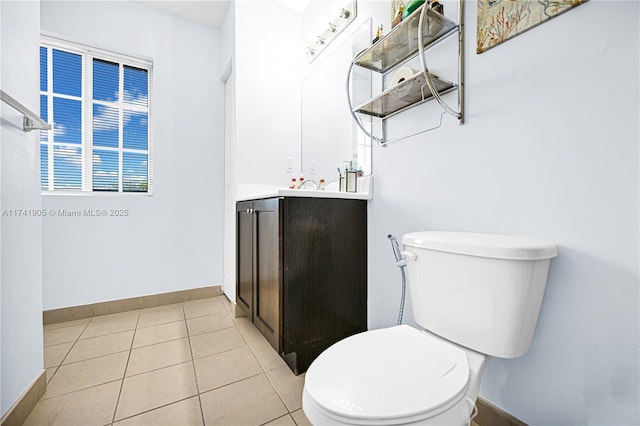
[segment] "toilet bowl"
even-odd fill
[[[389,425],[410,424],[433,425],[466,425],[477,394],[477,383],[490,358],[446,341],[428,332],[405,325],[365,332],[347,338],[335,344],[321,354],[312,364],[306,373],[303,394],[303,406],[306,415],[314,425]]]
[[[546,284],[550,259],[558,254],[554,244],[548,241],[514,236],[449,232],[417,232],[403,236],[414,319],[423,329],[402,325],[360,333],[338,342],[320,354],[307,370],[303,392],[303,410],[313,425],[468,425],[479,390],[481,378],[491,357],[513,358],[522,355],[531,344]]]

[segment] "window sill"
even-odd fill
[[[73,191],[41,191],[41,195],[47,197],[65,196],[80,197],[93,197],[91,196],[100,197],[112,198],[115,197],[150,197],[154,194],[150,192],[105,192]]]

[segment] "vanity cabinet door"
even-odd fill
[[[275,198],[254,201],[255,238],[254,242],[256,259],[254,266],[255,283],[254,314],[253,322],[278,353],[281,346],[282,312],[282,266],[281,211],[280,207],[281,199]]]
[[[237,239],[236,250],[237,265],[236,278],[237,285],[236,292],[236,297],[237,303],[251,321],[253,321],[254,281],[254,258],[253,237],[254,233],[253,214],[253,202],[239,202],[236,207]]]

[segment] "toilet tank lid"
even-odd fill
[[[405,234],[402,239],[404,246],[414,247],[446,252],[483,257],[518,260],[535,260],[548,259],[557,256],[557,249],[553,242],[541,239],[519,236],[499,234],[435,231],[425,231]]]

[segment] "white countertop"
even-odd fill
[[[265,185],[254,185],[242,184],[238,185],[237,193],[235,199],[236,201],[240,201],[278,197],[301,197],[324,198],[349,199],[372,200],[372,177],[368,176],[363,178],[359,178],[359,185],[362,190],[354,193],[350,192],[341,192],[333,190],[295,189],[284,188]]]

